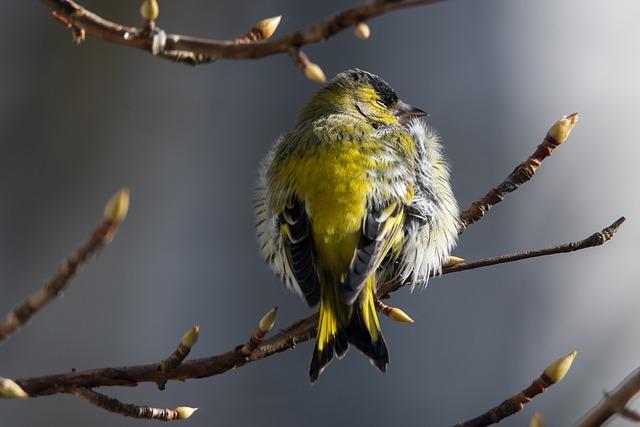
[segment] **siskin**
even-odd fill
[[[377,284],[387,280],[407,280],[425,283],[430,275],[439,273],[456,241],[458,232],[458,207],[449,183],[449,174],[437,133],[420,119],[426,113],[401,101],[391,87],[378,76],[355,68],[339,74],[313,97],[303,110],[294,129],[278,140],[261,164],[255,207],[258,242],[264,257],[289,288],[298,292],[311,307],[320,304],[317,336],[309,373],[313,383],[335,355],[340,359],[352,344],[369,358],[373,365],[384,372],[389,362],[388,350],[381,330],[374,302]]]

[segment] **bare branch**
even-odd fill
[[[306,28],[269,41],[254,41],[250,31],[247,35],[231,40],[220,41],[176,34],[166,34],[166,41],[158,56],[178,62],[182,62],[194,65],[209,63],[218,59],[257,59],[276,54],[285,53],[291,48],[298,48],[305,45],[323,42],[345,29],[370,19],[396,10],[437,3],[444,0],[401,0],[397,1],[378,1],[368,2],[346,10]],[[82,29],[88,34],[108,42],[153,52],[154,32],[144,27],[139,28],[115,23],[99,16],[71,0],[42,0],[56,12],[56,18],[71,28]]]
[[[466,261],[449,266],[443,268],[442,274],[445,274],[474,269],[538,257],[556,254],[574,252],[580,250],[603,245],[611,239],[625,220],[625,217],[621,217],[609,226],[593,234],[582,240],[558,245],[547,248],[526,251],[468,262]],[[383,298],[403,286],[413,285],[413,282],[397,283],[389,283],[382,284],[378,290],[378,297]]]
[[[629,375],[615,388],[613,392],[606,393],[603,399],[586,415],[576,424],[576,427],[595,427],[603,425],[612,417],[617,414],[630,419],[637,421],[634,417],[640,414],[627,408],[628,403],[640,393],[640,368],[638,368]]]
[[[231,350],[219,355],[186,361],[169,374],[169,380],[184,380],[192,378],[202,378],[221,374],[244,365],[292,348],[298,343],[311,339],[314,335],[317,322],[317,313],[295,323],[272,337],[263,341],[248,357],[240,351],[243,345],[237,346]],[[20,387],[32,397],[61,393],[73,387],[85,387],[90,388],[102,386],[134,386],[142,382],[151,382],[156,383],[164,378],[158,367],[158,363],[144,365],[84,370],[40,377],[14,380]]]
[[[573,252],[588,248],[600,246],[611,239],[625,220],[625,217],[619,217],[614,223],[598,232],[594,233],[586,238],[582,240],[559,245],[543,249],[533,250],[495,257],[477,261],[460,263],[444,269],[443,273],[450,273],[483,267],[532,258],[556,254]]]
[[[82,398],[93,405],[97,406],[108,411],[129,417],[140,419],[145,419],[166,421],[181,420],[187,419],[198,409],[189,407],[167,408],[158,408],[147,406],[136,405],[122,402],[116,399],[83,387],[76,387],[71,390],[71,393]]]
[[[61,294],[69,284],[80,268],[90,260],[106,245],[111,242],[119,226],[124,219],[128,205],[129,190],[125,189],[117,193],[107,205],[104,219],[91,235],[90,239],[60,265],[59,271],[46,283],[43,289],[31,296],[19,306],[6,315],[0,324],[0,342],[6,339],[31,319],[34,314],[41,309],[50,301]],[[116,210],[124,208],[124,213]]]
[[[314,314],[297,322],[270,338],[264,340],[247,355],[242,349],[246,345],[241,345],[223,354],[184,362],[167,376],[171,380],[181,380],[206,377],[218,375],[230,370],[293,348],[299,343],[312,339],[316,332],[318,313]],[[124,367],[95,369],[15,380],[17,384],[21,387],[31,396],[37,396],[55,394],[74,386],[79,386],[91,388],[101,386],[134,386],[142,382],[157,382],[164,378],[158,368],[158,363],[152,364]],[[488,262],[492,258],[458,265],[468,265],[467,270],[493,265],[498,262]],[[610,239],[613,235],[613,231],[604,232],[609,229],[616,230],[620,220],[601,232]],[[379,295],[383,296],[382,292],[393,292],[402,286],[380,288]],[[448,270],[444,270],[443,275],[456,271],[457,265]],[[585,249],[592,246],[579,246],[575,250]],[[504,259],[510,256],[498,257]],[[605,239],[601,244],[609,239]]]
[[[578,113],[574,113],[557,121],[548,131],[543,141],[537,148],[533,154],[527,158],[524,162],[517,166],[511,174],[499,185],[488,192],[485,196],[471,204],[471,206],[462,212],[460,221],[461,225],[460,234],[471,224],[478,221],[483,218],[491,207],[499,203],[509,194],[516,190],[521,186],[531,180],[538,169],[541,165],[543,160],[550,156],[554,150],[562,144],[567,139],[578,120]]]
[[[540,376],[533,381],[529,386],[515,395],[507,399],[500,404],[490,409],[481,415],[465,422],[457,424],[455,427],[483,427],[497,423],[503,419],[519,412],[528,403],[538,395],[544,392],[551,386],[562,380],[570,368],[577,353],[575,350],[566,356],[557,360],[547,367]]]

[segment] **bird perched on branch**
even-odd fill
[[[313,383],[335,354],[340,359],[352,344],[369,358],[373,365],[385,372],[389,359],[387,347],[381,331],[375,305],[376,285],[383,279],[426,281],[430,275],[439,273],[458,236],[458,208],[449,184],[449,175],[437,134],[419,118],[426,113],[401,101],[391,87],[379,77],[363,70],[354,69],[339,74],[313,97],[303,110],[294,129],[278,140],[261,165],[255,209],[258,240],[263,256],[288,287],[298,292],[311,307],[320,304],[317,337],[310,368],[310,378]]]

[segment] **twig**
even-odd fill
[[[356,25],[363,21],[397,10],[436,3],[444,0],[402,0],[368,2],[346,10],[306,28],[269,41],[250,41],[243,37],[232,40],[219,41],[176,34],[166,34],[166,43],[163,51],[158,56],[178,62],[182,62],[194,65],[209,63],[218,59],[255,59],[286,52],[292,47],[298,48],[305,45],[322,42],[345,29]],[[153,33],[143,28],[122,25],[103,18],[71,0],[43,0],[57,15],[59,21],[61,16],[71,26],[85,30],[86,34],[94,36],[106,41],[151,52],[153,43]]]
[[[497,423],[501,420],[512,415],[522,410],[525,405],[538,395],[544,392],[551,386],[562,380],[570,368],[577,351],[575,350],[566,356],[557,360],[547,367],[540,376],[533,381],[529,386],[515,395],[507,399],[497,406],[490,409],[481,415],[465,422],[457,424],[455,427],[483,427]]]
[[[41,309],[50,301],[61,294],[71,281],[80,268],[96,255],[104,246],[111,242],[119,226],[125,218],[128,205],[129,193],[127,189],[123,189],[114,196],[107,205],[104,219],[95,230],[88,241],[60,265],[59,271],[45,284],[44,288],[31,296],[19,306],[6,315],[0,324],[0,342],[6,339],[31,319],[33,315]],[[114,209],[119,210],[114,213]]]
[[[75,387],[70,391],[75,395],[82,398],[93,405],[97,406],[108,411],[129,417],[140,419],[148,419],[165,421],[180,420],[188,419],[197,409],[188,407],[168,408],[159,408],[148,406],[142,406],[122,402],[116,399],[83,387]]]
[[[578,113],[574,113],[557,121],[548,131],[543,141],[537,148],[533,154],[527,158],[524,162],[517,166],[511,174],[499,185],[491,190],[483,197],[477,201],[473,202],[469,208],[462,212],[460,221],[461,225],[460,234],[471,224],[478,221],[483,218],[491,207],[499,203],[510,193],[516,190],[531,179],[541,165],[543,160],[550,156],[554,150],[562,144],[568,137],[579,118]]]
[[[163,379],[158,382],[158,387],[160,390],[164,390],[167,382],[168,375],[180,365],[188,355],[198,339],[199,333],[199,325],[196,324],[188,331],[184,335],[175,351],[166,359],[159,364],[159,369],[163,375]]]
[[[272,329],[275,324],[275,320],[277,313],[277,307],[274,307],[265,314],[260,320],[257,329],[251,336],[247,343],[239,348],[239,352],[246,357],[250,356],[263,341],[267,333]]]
[[[442,273],[445,274],[474,269],[538,257],[556,254],[574,252],[580,250],[603,245],[611,239],[625,220],[624,216],[620,218],[610,225],[598,232],[596,232],[582,240],[577,241],[554,246],[548,248],[525,251],[511,254],[487,258],[475,261],[463,262],[453,265],[444,267]],[[403,286],[415,284],[413,282],[397,283],[399,282],[382,284],[378,290],[378,297],[383,298],[392,292]]]
[[[640,417],[636,418],[639,414],[635,411],[628,409],[627,406],[631,400],[635,398],[640,392],[640,368],[638,368],[629,375],[617,386],[613,392],[606,393],[603,399],[584,417],[576,424],[576,427],[594,427],[601,426],[616,414],[635,421],[639,421]]]
[[[533,250],[479,260],[480,261],[465,262],[449,267],[444,268],[443,274],[450,273],[516,261],[531,258],[563,253],[569,253],[588,248],[600,246],[611,239],[625,220],[625,217],[621,217],[612,224],[598,232],[594,233],[582,240],[559,245],[543,249]]]
[[[317,64],[313,63],[309,60],[308,56],[297,47],[291,47],[287,50],[294,63],[305,75],[305,76],[311,80],[319,83],[323,83],[326,81],[326,77],[323,71]]]
[[[299,343],[309,340],[315,336],[317,323],[317,313],[316,313],[293,324],[274,336],[263,341],[247,355],[239,350],[246,345],[241,345],[223,354],[184,362],[169,375],[169,380],[183,380],[218,375],[230,370],[293,348]],[[164,378],[158,368],[158,363],[152,364],[113,368],[94,369],[39,377],[21,379],[15,380],[31,397],[54,394],[73,386],[93,387],[104,386],[134,386],[142,382],[157,382]],[[481,268],[487,266],[486,260],[480,260],[471,263],[467,269]],[[443,275],[454,271],[452,266],[452,271],[444,270]],[[390,293],[400,287],[389,289]],[[590,246],[575,248],[579,250]]]
[[[270,338],[266,339],[247,357],[239,351],[240,346],[219,355],[185,361],[169,375],[169,380],[184,380],[192,378],[202,378],[221,374],[230,370],[292,348],[297,344],[311,339],[315,333],[317,321],[317,313],[295,323],[286,329]],[[158,363],[144,365],[84,370],[53,375],[14,380],[31,397],[56,394],[73,387],[85,387],[90,388],[102,386],[135,386],[139,383],[146,382],[156,383],[163,378],[162,374],[158,369]]]

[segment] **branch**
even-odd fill
[[[370,19],[396,10],[437,3],[444,0],[421,0],[371,1],[343,11],[306,28],[269,41],[260,41],[260,37],[242,36],[236,39],[219,41],[177,34],[166,34],[152,25],[151,31],[147,21],[142,28],[122,25],[108,20],[92,12],[71,0],[43,0],[53,11],[57,19],[77,33],[79,29],[88,34],[109,42],[147,51],[163,58],[192,65],[209,63],[219,59],[257,59],[276,54],[284,53],[305,45],[323,42],[341,31]],[[162,46],[157,46],[159,32],[162,32]]]
[[[6,315],[0,324],[0,342],[6,339],[26,323],[49,302],[61,294],[69,284],[80,268],[90,260],[106,245],[111,242],[119,226],[126,216],[129,200],[129,189],[123,189],[110,200],[106,207],[104,219],[95,230],[88,241],[66,260],[62,262],[58,272],[46,283],[43,289],[31,296],[19,306]]]
[[[318,315],[314,314],[295,323],[274,336],[263,341],[249,352],[243,350],[248,344],[239,345],[228,351],[219,355],[184,362],[167,376],[168,380],[183,380],[218,375],[247,364],[293,348],[299,343],[312,339],[315,335]],[[95,369],[15,380],[17,384],[32,397],[59,393],[72,387],[125,386],[134,386],[143,382],[158,382],[165,379],[158,367],[158,363],[124,367]],[[506,261],[510,256],[493,258],[460,264],[443,271],[444,274],[465,270],[480,268]],[[589,245],[576,245],[574,251],[604,243],[610,239],[621,222],[619,221],[583,241],[601,241],[591,237],[602,234],[604,239],[600,242]],[[546,250],[530,251],[530,253],[542,253]],[[388,290],[392,292],[402,287],[398,286]],[[575,245],[571,243],[560,247]],[[503,261],[496,262],[496,258]],[[385,308],[379,306],[380,311]]]
[[[147,406],[141,406],[122,402],[116,399],[83,387],[73,388],[71,393],[82,398],[93,405],[97,406],[108,411],[129,417],[140,419],[148,419],[165,421],[180,420],[184,420],[190,418],[197,408],[186,407],[170,408],[158,408]]]
[[[469,208],[462,212],[460,234],[471,224],[478,221],[483,218],[491,207],[499,203],[509,194],[533,178],[534,175],[541,165],[543,160],[550,156],[554,150],[560,146],[568,137],[579,118],[578,113],[574,113],[566,117],[563,117],[552,126],[547,133],[543,141],[537,148],[533,154],[527,158],[524,162],[517,166],[511,174],[499,185],[491,190],[483,197],[477,201],[473,202]]]
[[[634,421],[640,421],[640,416],[637,412],[627,408],[629,402],[640,393],[640,368],[638,368],[624,379],[616,388],[612,393],[605,393],[604,398],[582,419],[576,425],[576,427],[595,427],[600,426],[616,414]]]
[[[443,268],[442,274],[445,274],[474,269],[538,257],[556,254],[573,252],[584,249],[603,245],[613,237],[625,220],[624,216],[620,218],[607,227],[581,240],[554,246],[548,248],[525,251],[468,262],[466,261],[449,266]],[[381,285],[378,291],[378,297],[383,298],[403,286],[417,284],[412,282],[406,282],[404,283],[388,283]]]
[[[517,413],[528,403],[538,395],[544,392],[551,386],[562,380],[569,370],[577,352],[575,349],[573,352],[557,360],[547,367],[540,376],[533,381],[529,386],[515,395],[507,399],[497,406],[490,409],[481,415],[465,422],[457,424],[455,427],[483,427],[497,423],[503,419]]]
[[[625,217],[621,217],[612,224],[582,240],[550,247],[549,248],[520,252],[508,255],[500,256],[467,263],[465,262],[454,265],[445,269],[442,274],[450,273],[516,261],[531,258],[563,253],[569,253],[588,248],[600,246],[609,241],[614,235],[625,220]]]

